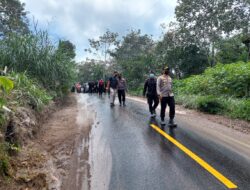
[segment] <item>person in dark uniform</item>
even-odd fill
[[[155,117],[156,115],[156,109],[159,103],[159,99],[157,93],[157,80],[153,72],[151,71],[149,75],[149,78],[145,81],[143,93],[144,98],[145,96],[147,97],[147,101],[149,106],[149,110],[151,114],[151,117]]]

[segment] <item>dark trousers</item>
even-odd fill
[[[167,105],[168,105],[170,109],[169,113],[169,117],[170,119],[174,119],[175,115],[175,102],[174,97],[162,97],[161,104],[161,112],[160,117],[161,115],[161,120],[164,120],[165,116],[165,113]]]
[[[122,102],[125,103],[125,90],[118,90],[118,96],[119,102],[121,105]]]
[[[104,89],[101,85],[98,90],[99,90],[99,96],[102,96],[103,91],[104,93]]]
[[[93,91],[93,87],[91,85],[89,88],[89,91],[92,95]]]
[[[148,95],[147,94],[147,99],[149,107],[149,110],[152,115],[153,113],[157,107],[159,103],[159,99],[157,95],[152,96]]]

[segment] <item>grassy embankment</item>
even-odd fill
[[[21,148],[18,142],[6,141],[6,131],[9,124],[18,107],[25,107],[38,113],[48,104],[54,99],[64,96],[72,83],[75,75],[75,64],[69,56],[59,49],[58,45],[51,42],[48,36],[47,32],[38,32],[34,34],[20,35],[12,34],[0,40],[0,67],[3,69],[6,65],[8,68],[8,72],[0,81],[0,161],[0,176],[10,178],[13,174],[10,162],[11,158],[9,153],[14,151],[19,152]],[[6,106],[11,112],[4,110],[2,106]]]

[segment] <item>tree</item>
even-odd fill
[[[185,78],[186,77],[195,74],[200,74],[208,67],[208,63],[206,55],[206,52],[195,45],[191,45],[181,48],[180,51],[179,55],[180,57],[180,61],[178,67]]]
[[[60,39],[58,47],[58,51],[60,51],[69,57],[69,58],[74,59],[76,55],[75,50],[75,45],[71,42],[68,40],[65,41],[61,40]]]
[[[113,54],[114,57],[119,60],[129,60],[133,59],[137,57],[143,56],[148,53],[152,52],[152,51],[154,44],[152,37],[146,34],[144,35],[142,35],[140,30],[131,30],[125,37],[124,35],[122,41]]]
[[[85,51],[87,51],[91,53],[93,53],[97,56],[102,57],[100,56],[104,56],[105,65],[108,57],[107,56],[111,53],[111,49],[115,47],[118,43],[117,36],[118,38],[118,33],[110,32],[112,31],[107,30],[105,34],[99,37],[100,38],[96,40],[94,39],[89,39],[89,41],[91,49],[85,49]]]
[[[247,61],[247,57],[248,51],[247,47],[242,43],[240,35],[235,35],[235,36],[223,39],[220,40],[216,45],[217,52],[216,54],[216,58],[218,62],[223,63],[231,63],[241,61]]]
[[[242,37],[242,39],[241,40],[244,45],[246,46],[247,50],[247,55],[246,62],[250,61],[249,60],[250,54],[250,33],[246,34]]]
[[[154,53],[155,55],[155,61],[160,69],[166,66],[167,65],[173,69],[177,69],[180,61],[180,56],[179,56],[181,48],[179,47],[183,46],[183,42],[185,42],[181,40],[181,37],[178,29],[175,23],[171,23],[170,26],[171,28],[164,34],[163,39],[158,42],[155,49]]]
[[[96,81],[101,79],[106,73],[106,69],[104,64],[100,64],[96,62],[94,61],[96,60],[91,60],[90,62],[86,62],[83,64],[78,66],[79,71],[78,76],[79,80],[83,83],[83,82]]]
[[[0,36],[3,36],[9,33],[10,32],[22,33],[26,33],[29,31],[28,26],[28,21],[26,17],[27,12],[25,12],[24,6],[26,5],[18,0],[0,0]]]
[[[208,57],[211,56],[211,60],[210,64],[212,67],[215,63],[215,44],[219,39],[223,33],[230,34],[231,31],[237,30],[240,32],[248,32],[249,23],[250,17],[250,10],[249,1],[243,0],[182,0],[178,0],[178,4],[175,11],[177,20],[179,22],[183,31],[189,30],[193,37],[193,41],[195,41],[199,47],[201,47],[207,50]]]
[[[165,34],[162,39],[157,43],[154,54],[155,56],[155,61],[160,69],[167,65],[171,68],[172,72],[176,75],[176,78],[180,78],[182,76],[188,76],[192,74],[198,74],[202,72],[208,66],[206,56],[204,49],[199,48],[193,41],[192,43],[190,32],[189,34],[187,30],[185,36],[189,36],[191,39],[185,39],[183,35],[183,30],[182,32],[177,23],[170,23],[170,28]]]
[[[140,30],[134,31],[136,30],[133,30],[125,36],[123,36],[123,38],[121,42],[117,47],[111,54],[115,59],[120,68],[120,70],[123,74],[127,80],[130,87],[135,89],[136,88],[144,81],[145,74],[146,74],[151,70],[155,70],[156,66],[153,62],[153,53],[154,43],[151,37],[152,36],[146,35],[148,34],[142,35]]]

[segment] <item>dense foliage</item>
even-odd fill
[[[97,81],[101,79],[101,78],[103,79],[105,78],[106,68],[104,64],[102,63],[103,64],[92,62],[86,62],[85,64],[81,65],[78,66],[79,70],[79,72],[78,76],[80,80],[80,82],[85,83],[83,82]]]
[[[4,67],[7,66],[11,71],[20,72],[25,72],[31,77],[37,80],[42,86],[51,91],[55,91],[60,94],[67,89],[71,85],[73,80],[75,76],[75,64],[65,50],[65,48],[61,45],[58,47],[52,44],[48,36],[47,32],[39,32],[35,34],[18,35],[20,34],[11,34],[2,40],[0,40],[0,67]],[[60,50],[60,47],[64,48],[64,49]]]
[[[9,77],[4,76],[0,76],[0,125],[4,122],[3,107],[4,106],[7,104],[7,97],[9,96],[10,92],[14,87],[14,85],[13,81],[8,78]]]
[[[26,12],[24,6],[26,5],[18,0],[0,0],[0,37],[3,36],[7,35],[9,33],[15,33],[22,34],[27,33],[29,32],[28,25],[28,20],[26,17]]]
[[[223,114],[228,115],[234,118],[241,118],[250,121],[250,62],[247,63],[239,62],[238,63],[226,64],[227,65],[219,64],[212,68],[207,69],[203,74],[190,77],[186,79],[180,80],[175,80],[174,84],[177,102],[182,104],[187,107],[214,114]]]
[[[183,80],[175,81],[175,85],[177,86],[177,93],[182,92],[180,93],[190,94],[213,95],[215,96],[220,95],[239,98],[250,98],[250,62],[247,63],[239,62],[231,64],[222,65],[224,64],[219,64],[212,68],[208,68],[203,74],[194,76],[188,78]]]
[[[13,73],[12,72],[11,77],[14,82],[14,88],[11,94],[12,97],[8,98],[11,100],[12,99],[20,100],[16,102],[14,102],[12,102],[12,106],[16,103],[17,105],[15,106],[29,106],[34,109],[39,110],[45,105],[49,103],[50,100],[52,100],[52,96],[48,94],[48,92],[38,83],[31,79],[24,73]]]

